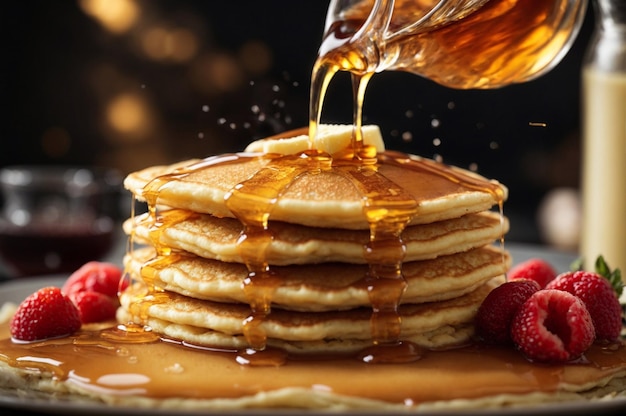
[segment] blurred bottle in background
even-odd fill
[[[583,135],[583,170],[582,181],[583,211],[581,253],[585,261],[585,268],[592,268],[597,255],[603,255],[611,267],[626,271],[626,2],[622,0],[596,0],[594,4],[596,12],[596,27],[594,36],[589,46],[582,71]]]

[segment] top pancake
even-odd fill
[[[218,217],[237,217],[224,202],[232,190],[244,183],[255,183],[254,189],[265,188],[242,205],[266,205],[271,220],[318,227],[353,229],[370,229],[363,206],[378,204],[377,197],[381,192],[397,193],[400,189],[406,199],[414,200],[415,206],[410,215],[409,224],[424,224],[458,217],[465,214],[486,210],[506,199],[508,190],[502,185],[469,171],[445,165],[416,156],[386,151],[378,154],[377,165],[364,168],[356,165],[334,166],[329,169],[316,169],[308,167],[285,182],[285,186],[277,190],[270,189],[284,179],[284,168],[294,161],[283,156],[254,153],[224,155],[201,160],[191,160],[171,165],[151,167],[129,174],[123,182],[139,201],[154,196],[153,204],[208,214]],[[392,200],[380,210],[392,211],[395,207]],[[270,197],[263,195],[269,189]],[[390,201],[385,196],[379,200]]]

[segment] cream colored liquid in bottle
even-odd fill
[[[589,49],[582,76],[583,112],[583,173],[582,177],[583,213],[583,224],[581,246],[581,255],[585,261],[585,268],[592,269],[594,262],[598,255],[603,255],[611,268],[620,268],[622,272],[626,272],[626,3],[622,0],[599,0],[595,2],[597,18],[597,29]]]

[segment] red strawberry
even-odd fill
[[[515,280],[517,281],[507,282],[492,290],[484,300],[477,312],[475,320],[475,325],[476,335],[486,343],[495,344],[507,344],[511,343],[510,332],[510,324],[518,309],[531,295],[540,289],[538,284],[534,281],[530,280]]]
[[[509,281],[520,279],[527,279],[536,281],[541,288],[545,288],[546,285],[556,277],[557,273],[547,261],[539,258],[532,258],[523,262],[522,262],[511,268],[507,275]]]
[[[78,310],[81,322],[86,324],[87,323],[102,322],[114,319],[117,307],[117,298],[112,298],[101,293],[90,291],[83,291],[79,292],[74,292],[68,295]]]
[[[63,292],[67,294],[84,291],[92,291],[101,293],[113,298],[117,297],[118,290],[123,289],[119,287],[122,274],[122,270],[117,266],[113,264],[104,262],[92,261],[85,264],[75,271],[66,281],[62,288]]]
[[[511,337],[519,349],[530,359],[534,361],[540,361],[563,362],[575,359],[582,355],[592,344],[595,336],[594,327],[589,313],[580,299],[570,293],[558,290],[543,289],[535,293],[520,307],[511,324]]]
[[[19,306],[11,320],[10,325],[11,334],[14,339],[24,341],[33,341],[59,337],[71,334],[81,328],[81,322],[77,308],[68,297],[63,294],[60,288],[54,287],[45,287],[27,297]]]
[[[620,335],[622,323],[622,309],[617,296],[610,282],[602,276],[594,272],[581,271],[563,273],[548,285],[548,288],[562,290],[570,293],[576,296],[582,300],[590,314],[594,324],[596,335],[596,339],[602,341],[614,341],[618,339]]]

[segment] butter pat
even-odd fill
[[[319,126],[318,133],[311,147],[321,151],[333,154],[350,146],[354,126],[350,125],[323,124]],[[253,142],[248,145],[244,151],[248,152],[276,153],[281,154],[292,154],[304,151],[309,149],[309,135],[300,135],[295,137],[285,138],[275,138],[261,139]],[[375,125],[362,126],[363,140],[364,144],[374,146],[379,154],[385,150],[384,142],[379,127]]]

